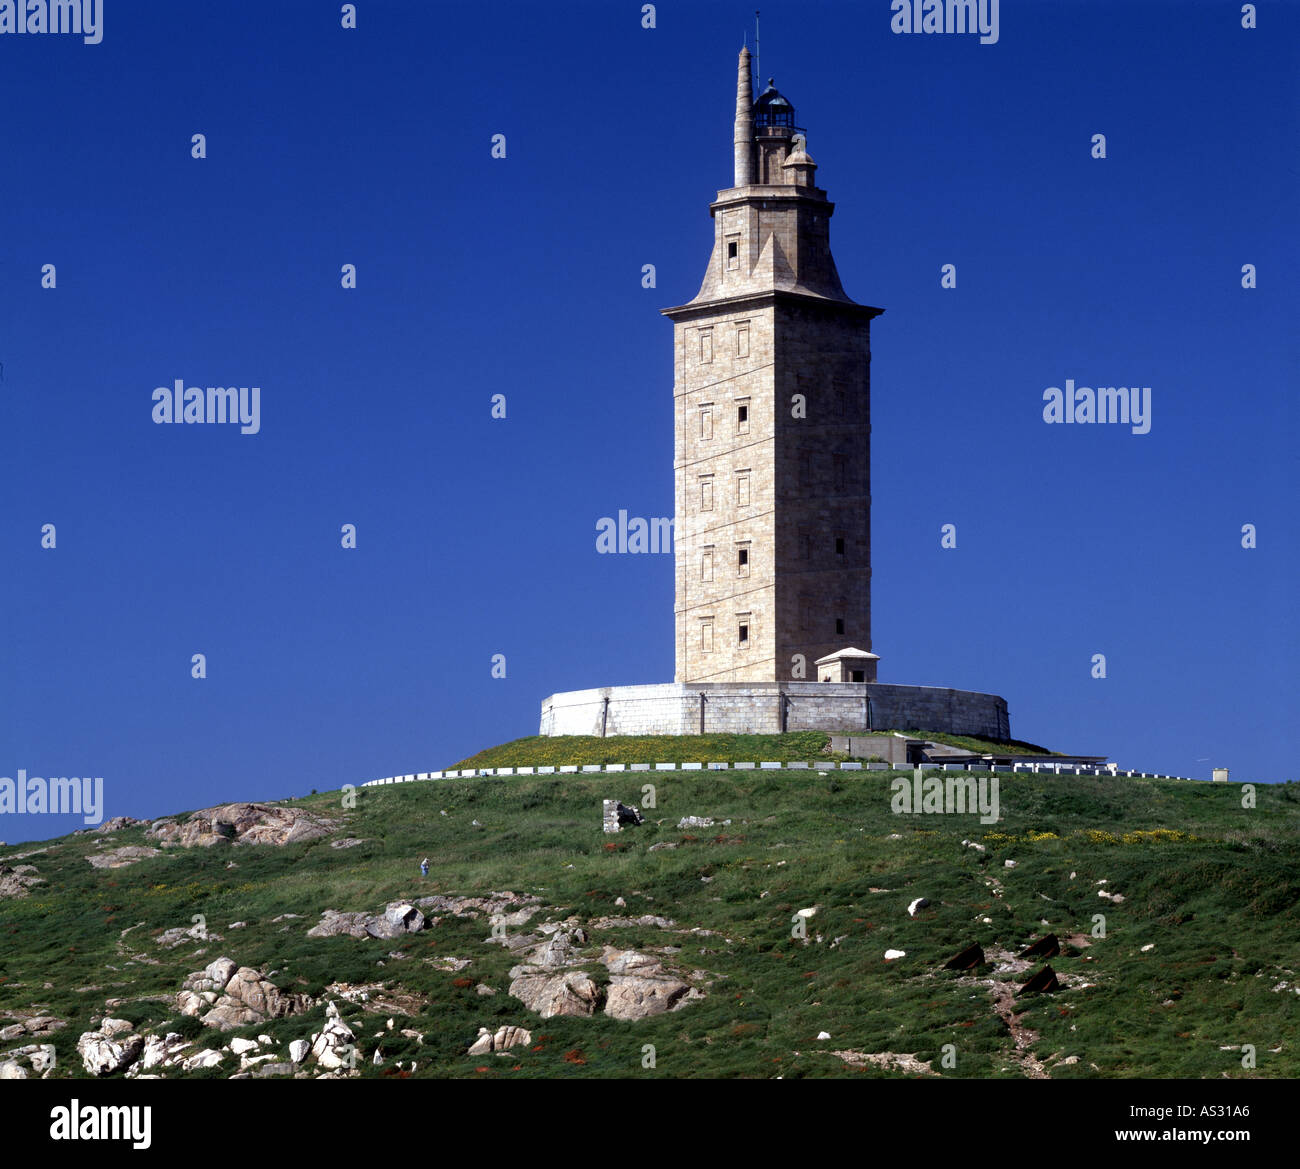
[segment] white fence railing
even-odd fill
[[[791,762],[702,762],[543,766],[503,768],[454,769],[369,780],[361,787],[447,779],[498,776],[528,776],[562,774],[604,774],[608,773],[717,770],[789,770],[812,769],[819,771],[842,770],[876,770],[913,771],[913,767],[894,767],[885,763],[795,761]],[[1071,776],[1122,776],[1130,778],[1191,780],[1187,777],[1120,769],[1112,765],[1053,764],[1040,762],[990,765],[967,763],[932,763],[920,764],[922,771],[976,771],[980,772],[1049,774]]]

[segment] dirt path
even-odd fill
[[[999,981],[993,978],[971,979],[988,989],[992,997],[994,1010],[1007,1026],[1014,1044],[1010,1057],[1021,1069],[1027,1078],[1050,1079],[1047,1069],[1031,1050],[1039,1038],[1039,1033],[1019,1023],[1024,1011],[1017,1013],[1015,998],[1018,982]],[[1013,973],[1021,976],[1033,966],[1032,962],[1015,957],[1011,952],[999,947],[986,948],[986,958],[993,963],[996,974]]]

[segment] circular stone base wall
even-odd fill
[[[1005,700],[992,694],[945,688],[877,683],[828,683],[808,682],[684,683],[609,687],[558,693],[542,701],[540,735],[620,735],[728,733],[779,733],[808,730],[828,731],[919,730],[976,736],[996,740],[1010,740],[1009,714]]]

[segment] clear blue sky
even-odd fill
[[[640,3],[360,3],[358,30],[341,29],[338,3],[107,3],[101,45],[58,36],[0,36],[3,177],[0,181],[0,775],[103,775],[108,814],[149,815],[441,767],[479,748],[536,731],[541,698],[557,690],[672,679],[672,557],[596,555],[598,518],[672,515],[671,326],[657,311],[695,296],[712,242],[708,203],[730,180],[735,60],[753,5],[661,2],[655,30],[641,28]],[[892,35],[887,0],[815,3],[763,3],[762,68],[793,101],[836,211],[831,244],[848,294],[887,311],[873,324],[873,632],[883,680],[963,687],[1004,695],[1017,737],[1172,773],[1267,780],[1294,776],[1297,538],[1297,4],[1261,2],[1258,30],[1243,31],[1237,2],[1003,3],[996,46],[969,36]],[[1042,391],[1067,380],[1153,387],[1152,432],[1042,422]],[[261,431],[152,423],[152,391],[175,381],[261,387]],[[42,838],[77,826],[73,819],[3,817],[0,839]],[[957,265],[957,290],[939,288],[943,263]],[[343,264],[358,265],[357,290],[339,287]],[[342,524],[357,525],[358,549],[340,548]],[[942,524],[957,525],[958,548],[940,549]],[[1258,289],[1241,289],[1244,263],[1258,265]],[[1241,549],[1242,524],[1257,525],[1258,548]],[[190,678],[193,653],[207,655],[207,679]],[[191,159],[192,134],[206,134],[208,158]],[[1107,159],[1089,157],[1094,133],[1107,135]],[[1090,677],[1092,654],[1106,654],[1107,679]],[[56,264],[57,289],[41,289],[42,265]],[[504,422],[488,414],[495,393],[508,397]],[[57,549],[39,547],[45,523],[57,525]],[[506,134],[507,158],[490,157],[492,135]],[[494,653],[506,654],[507,678],[490,677]]]

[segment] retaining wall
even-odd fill
[[[922,730],[974,736],[1000,741],[1011,738],[1006,700],[997,695],[946,688],[878,683],[824,683],[822,682],[675,683],[599,688],[553,694],[542,702],[540,735],[620,735],[728,733],[782,733],[792,731],[867,731],[875,729]]]

